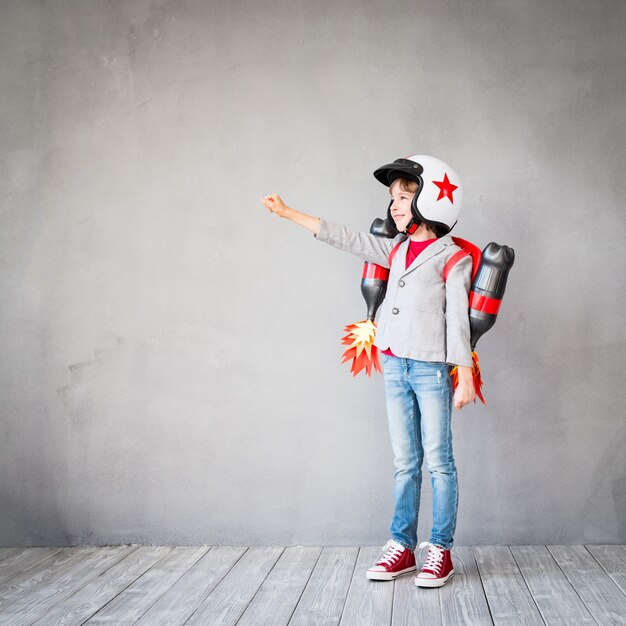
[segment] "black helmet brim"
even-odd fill
[[[382,166],[376,169],[373,174],[377,180],[386,186],[390,186],[393,181],[400,177],[415,181],[421,183],[421,175],[423,172],[423,167],[418,163],[409,159],[398,159],[392,163]]]

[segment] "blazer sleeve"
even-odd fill
[[[352,230],[343,225],[320,218],[320,232],[313,236],[318,240],[326,243],[336,248],[353,254],[366,261],[374,263],[389,269],[388,257],[394,246],[405,239],[405,235],[399,234],[393,239],[377,236],[367,233]]]
[[[472,358],[469,317],[469,293],[471,285],[472,259],[469,255],[461,259],[452,269],[447,276],[446,284],[446,362],[454,365],[473,366]]]

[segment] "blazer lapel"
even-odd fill
[[[431,258],[445,249],[446,245],[453,243],[449,235],[445,235],[431,244],[416,257],[408,268],[406,268],[406,261],[410,244],[410,239],[406,239],[402,254],[397,255],[401,258],[402,264],[402,271],[401,276],[404,276],[412,271]]]

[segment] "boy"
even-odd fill
[[[444,281],[443,269],[447,261],[460,250],[448,233],[456,223],[462,202],[462,189],[457,174],[446,164],[431,156],[415,155],[378,168],[373,175],[390,189],[391,200],[386,214],[399,233],[393,240],[353,231],[344,226],[305,214],[287,206],[277,194],[268,195],[260,201],[271,212],[288,219],[312,232],[317,239],[368,261],[390,269],[386,296],[381,306],[375,344],[381,351],[390,437],[394,455],[394,514],[390,529],[392,537],[383,548],[384,555],[365,573],[369,580],[389,580],[416,570],[415,552],[422,475],[421,468],[424,456],[431,476],[433,497],[433,524],[430,541],[420,543],[420,548],[429,547],[428,555],[414,583],[421,587],[441,587],[454,575],[450,552],[453,542],[458,506],[458,482],[452,447],[451,417],[453,404],[458,410],[474,400],[468,307],[472,260],[466,256],[453,266]],[[454,365],[458,365],[459,383],[453,395],[449,372]],[[390,267],[389,253],[400,244]]]

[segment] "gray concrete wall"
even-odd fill
[[[362,261],[315,241],[309,233],[266,212],[257,199],[274,191],[302,211],[364,230],[386,209],[387,191],[371,175],[377,165],[414,152],[433,154],[451,163],[464,181],[466,205],[454,233],[484,246],[491,240],[511,245],[518,254],[498,323],[479,343],[487,403],[455,412],[453,427],[461,494],[455,544],[626,542],[624,251],[626,6],[622,1],[394,1],[64,1],[4,0],[0,5],[1,364],[0,543],[6,545],[98,543],[381,544],[387,540],[392,510],[393,456],[388,438],[382,377],[354,379],[340,362],[342,327],[366,314],[359,288]],[[419,540],[427,539],[431,524],[431,491],[425,475]]]

